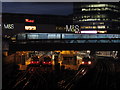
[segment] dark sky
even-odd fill
[[[66,3],[62,3],[58,2],[60,3],[56,3],[50,2],[52,3],[44,2],[46,3],[38,2],[3,2],[2,5],[2,12],[5,13],[17,13],[32,14],[46,14],[61,15],[67,15],[72,13],[73,11],[73,7],[72,3],[68,2]]]

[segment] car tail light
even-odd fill
[[[32,64],[35,62],[31,61],[31,65]]]
[[[82,61],[82,65],[83,64],[86,62]]]
[[[48,63],[51,64],[51,62]]]
[[[36,62],[39,63],[39,61]]]
[[[88,61],[88,64],[91,64],[91,61]]]
[[[44,62],[43,62],[44,64],[46,63]]]

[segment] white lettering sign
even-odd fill
[[[79,32],[80,30],[79,29],[79,25],[66,25],[66,31],[69,32]]]
[[[4,28],[7,29],[14,29],[14,24],[4,24]]]

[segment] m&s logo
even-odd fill
[[[66,32],[80,32],[80,28],[79,25],[66,25]]]
[[[14,29],[14,24],[4,24],[4,28],[7,29]]]

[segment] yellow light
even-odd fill
[[[25,26],[25,30],[36,30],[36,26]]]
[[[62,54],[75,54],[75,52],[73,51],[66,51],[68,50],[60,52]]]
[[[96,31],[99,33],[107,33],[107,31]]]

